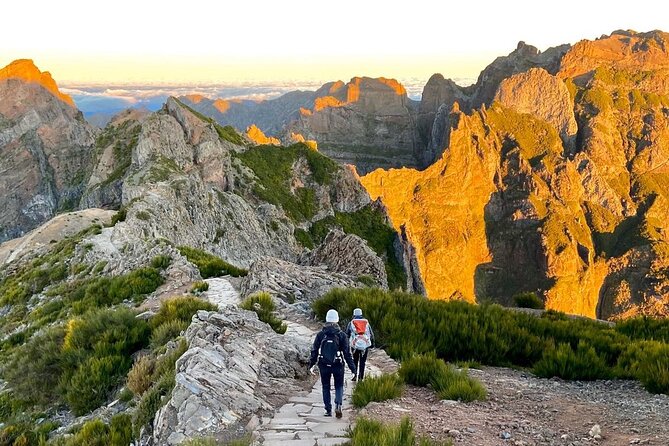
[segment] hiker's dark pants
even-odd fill
[[[365,365],[369,349],[366,349],[363,351],[354,348],[353,353],[353,360],[356,368],[358,372],[358,379],[361,380],[364,378]]]
[[[344,383],[344,365],[341,364],[330,367],[319,365],[322,386],[324,407],[327,412],[331,412],[332,408],[331,399],[331,377],[334,377],[335,395],[335,405],[341,405],[343,401]]]

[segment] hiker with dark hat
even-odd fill
[[[326,313],[326,323],[323,328],[317,335],[312,347],[309,368],[317,364],[320,372],[325,410],[325,416],[332,416],[331,391],[331,377],[334,377],[335,393],[335,413],[337,418],[341,418],[344,386],[344,360],[351,371],[355,375],[356,371],[350,351],[346,335],[338,327],[339,317],[336,310],[332,309]]]
[[[354,364],[358,372],[357,377],[355,373],[352,381],[361,380],[364,378],[365,365],[369,349],[373,346],[374,336],[372,328],[367,319],[363,318],[362,311],[359,307],[353,310],[353,318],[347,327],[346,333],[349,338],[350,346],[353,351],[353,355]]]

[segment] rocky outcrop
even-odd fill
[[[308,311],[311,302],[334,288],[350,288],[363,286],[355,277],[331,271],[325,266],[316,266],[300,265],[270,257],[262,257],[253,263],[241,285],[241,295],[245,296],[262,291],[268,292],[290,304],[295,303]]]
[[[128,173],[131,162],[132,151],[137,144],[143,121],[149,116],[149,111],[129,109],[114,116],[96,140],[95,148],[97,161],[87,182],[80,204],[80,208],[100,207],[118,209],[122,203],[122,187]]]
[[[498,57],[480,73],[469,104],[470,109],[475,109],[485,105],[490,106],[501,82],[515,74],[521,73],[533,68],[542,68],[554,75],[558,70],[562,56],[569,50],[570,46],[566,45],[550,48],[543,53],[533,46],[521,41],[515,50],[507,56]]]
[[[246,130],[246,135],[249,140],[254,144],[259,145],[280,145],[281,143],[278,138],[270,137],[266,136],[256,125],[250,125]],[[297,142],[304,142],[302,141],[294,141]]]
[[[0,241],[19,236],[45,222],[59,212],[76,209],[82,192],[82,183],[91,167],[95,130],[86,123],[81,114],[74,106],[71,98],[59,92],[55,83],[48,72],[41,72],[30,60],[19,60],[0,70],[0,192],[0,206],[3,210],[0,220]]]
[[[495,95],[494,100],[509,108],[521,113],[529,113],[555,126],[563,141],[567,147],[572,147],[577,130],[577,125],[574,114],[574,103],[564,82],[541,68],[533,68],[525,72],[514,75],[502,81]]]
[[[377,286],[388,289],[388,281],[384,262],[368,245],[366,241],[353,234],[346,234],[340,230],[334,229],[329,232],[322,244],[302,259],[302,264],[317,266],[324,265],[331,271],[353,277],[367,276],[376,282]]]
[[[642,33],[620,30],[614,32],[609,36],[603,36],[599,39],[593,40],[583,40],[575,44],[560,61],[558,74],[562,79],[571,78],[580,81],[585,81],[592,77],[594,71],[598,68],[607,67],[615,67],[619,69],[637,71],[642,67],[643,71],[649,74],[656,71],[664,71],[669,69],[669,34],[661,31],[653,31]],[[649,83],[645,82],[645,88],[650,87]],[[667,87],[666,81],[662,83]]]
[[[422,147],[426,149],[420,153],[422,157],[421,161],[422,167],[427,167],[435,161],[441,156],[441,149],[443,149],[442,138],[436,136],[433,140],[433,127],[435,120],[440,109],[450,111],[456,102],[460,105],[466,106],[469,99],[465,89],[457,85],[450,79],[444,79],[443,75],[439,74],[433,74],[423,89],[416,122],[417,128],[418,143]],[[443,122],[440,118],[437,122]],[[443,134],[443,128],[439,133]]]
[[[176,385],[168,402],[157,414],[154,423],[153,441],[157,445],[177,445],[187,439],[200,437],[219,436],[229,428],[243,422],[260,411],[273,409],[268,401],[278,390],[289,391],[296,385],[295,378],[305,378],[310,348],[309,339],[277,334],[266,324],[258,320],[255,313],[228,306],[218,313],[201,311],[196,314],[185,335],[189,345],[188,351],[176,362]]]
[[[355,165],[359,172],[366,173],[378,167],[396,167],[417,165],[415,150],[415,105],[408,99],[404,87],[393,79],[356,77],[346,84],[339,82],[327,84],[316,92],[316,99],[311,107],[302,109],[298,119],[287,126],[284,132],[301,134],[307,139],[317,140],[320,151],[340,162]]]

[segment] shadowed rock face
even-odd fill
[[[59,92],[55,83],[48,72],[43,73],[29,60],[19,60],[0,70],[0,191],[0,206],[3,210],[0,220],[0,241],[19,236],[51,218],[59,211],[72,210],[77,207],[82,191],[82,182],[91,166],[94,131],[85,121],[70,97]]]
[[[471,104],[492,103],[467,115],[447,102],[441,106],[441,121],[444,150],[439,160],[422,172],[411,169],[376,171],[361,179],[373,198],[381,197],[397,230],[404,228],[414,247],[429,298],[493,299],[511,305],[514,293],[534,290],[544,297],[547,307],[590,317],[617,318],[639,313],[669,316],[669,219],[669,119],[667,34],[655,32],[645,34],[619,33],[591,42],[583,41],[556,58],[542,55],[522,45],[507,58],[499,59],[481,74]],[[432,128],[438,128],[439,110]]]

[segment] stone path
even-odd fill
[[[349,441],[348,432],[351,427],[355,413],[351,403],[351,395],[354,385],[351,381],[351,373],[347,370],[345,376],[345,383],[343,407],[343,417],[338,419],[334,416],[325,418],[320,379],[317,380],[310,392],[296,395],[290,398],[288,402],[276,411],[273,417],[266,417],[261,420],[261,424],[254,433],[254,445],[273,446],[328,446],[345,444]],[[307,336],[312,340],[316,333],[306,326],[287,320],[288,329],[285,335]],[[366,376],[375,376],[381,373],[380,369],[368,361],[366,365]],[[331,387],[331,394],[334,403],[334,387]]]
[[[203,298],[216,305],[221,308],[227,305],[239,305],[241,300],[239,292],[235,289],[230,281],[225,277],[221,277],[219,278],[214,278],[206,279],[205,282],[209,284],[209,289],[201,295]]]

